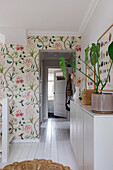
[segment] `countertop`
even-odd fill
[[[75,101],[71,100],[72,104],[73,103],[83,110],[87,112],[88,112],[89,116],[90,114],[91,116],[96,118],[96,117],[100,118],[99,117],[103,118],[101,117],[105,118],[103,117],[107,118],[108,116],[108,118],[112,117],[113,119],[113,114],[101,114],[93,113],[91,109],[91,106],[89,105],[84,105],[83,106],[82,101]]]

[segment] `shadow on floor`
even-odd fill
[[[64,117],[55,116],[54,113],[48,113],[48,118],[59,118],[57,119],[62,118],[67,119]]]

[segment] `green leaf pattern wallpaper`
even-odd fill
[[[28,36],[27,38],[27,42],[28,42],[26,46],[18,45],[2,45],[0,42],[0,98],[8,97],[9,101],[9,132],[11,133],[15,133],[15,139],[19,140],[20,139],[32,139],[39,138],[39,50],[44,49],[59,49],[72,50],[76,50],[77,55],[80,55],[81,51],[81,39],[76,37],[54,36]],[[2,117],[1,104],[0,106],[0,118]]]

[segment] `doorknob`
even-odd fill
[[[55,94],[55,92],[52,93]]]

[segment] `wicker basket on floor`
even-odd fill
[[[94,90],[84,90],[86,91],[82,91],[82,104],[85,105],[91,105],[91,100],[92,92],[93,94]]]
[[[53,162],[50,160],[46,160],[42,159],[38,160],[40,159],[35,159],[32,161],[27,161],[19,162],[21,163],[16,162],[10,165],[8,165],[1,170],[71,170],[69,167],[65,166],[64,166],[61,164]]]

